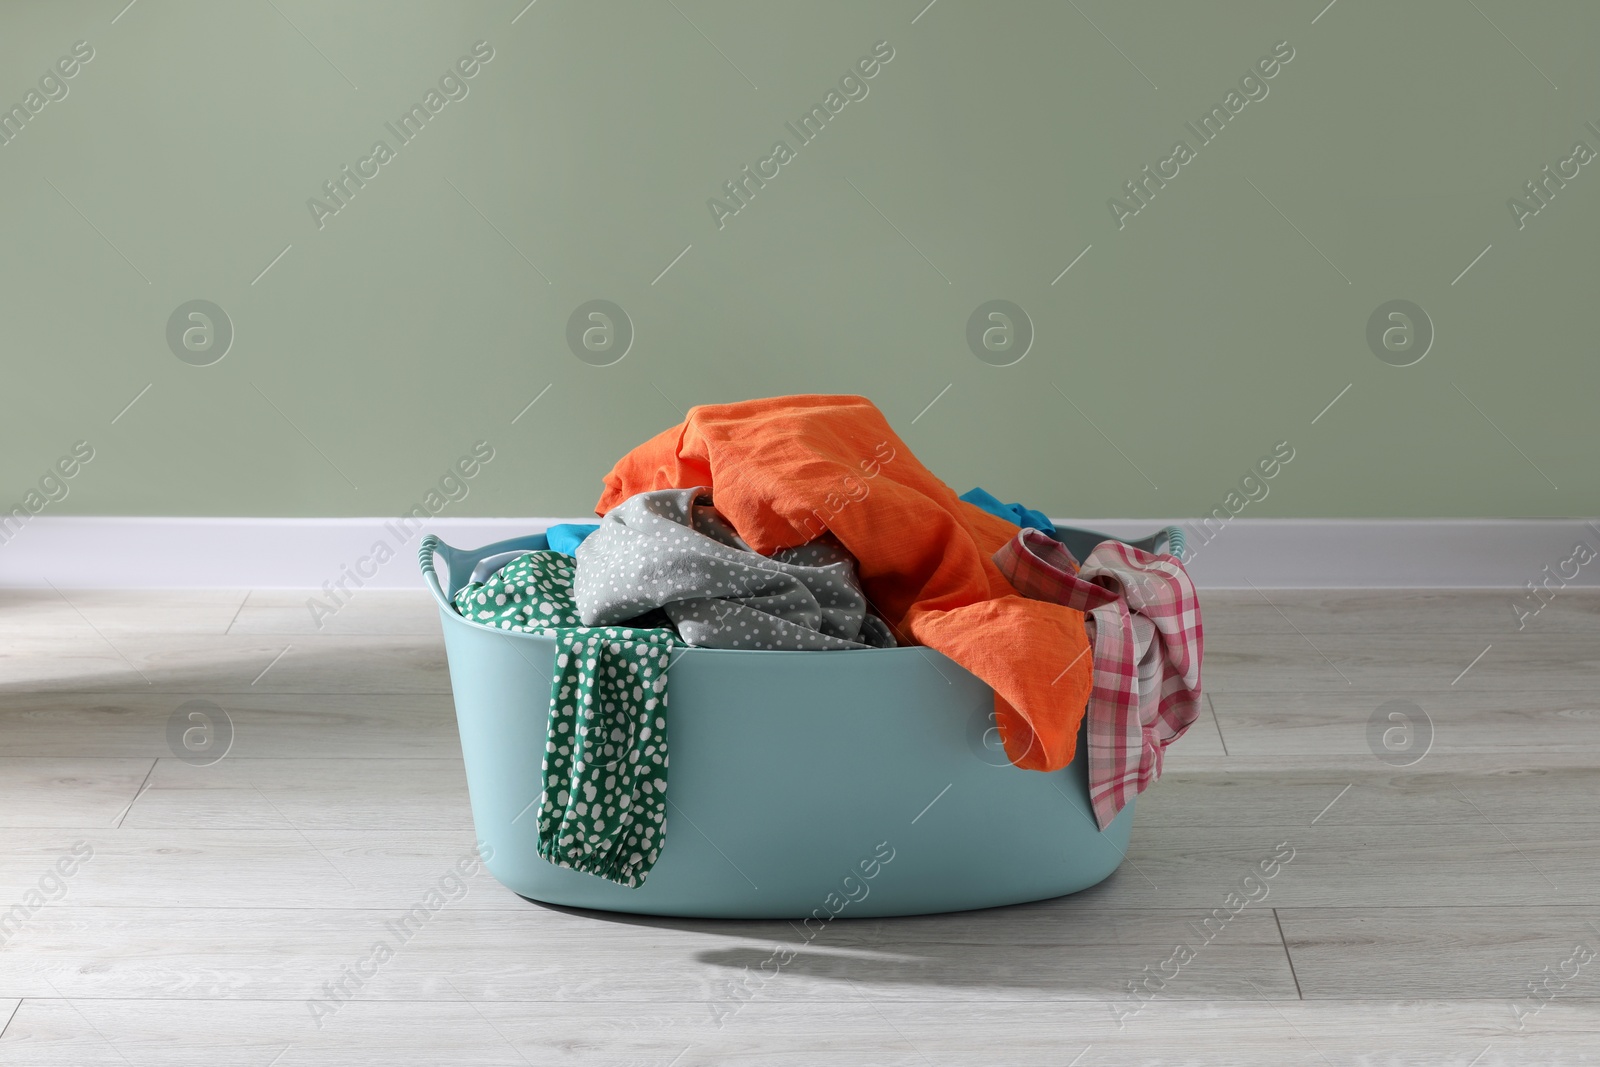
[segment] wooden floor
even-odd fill
[[[700,1065],[1395,1065],[1600,1064],[1600,596],[1566,591],[1518,632],[1510,592],[1257,592],[1206,596],[1208,713],[1171,751],[1165,777],[1141,799],[1127,861],[1107,883],[1070,899],[947,917],[842,921],[808,946],[788,923],[643,920],[572,913],[527,903],[482,875],[336,1011],[315,1020],[310,1003],[367,956],[380,931],[436,883],[474,841],[436,616],[422,596],[366,592],[315,631],[301,593],[101,593],[0,593],[0,1065]],[[228,756],[204,768],[176,759],[167,734],[173,710],[196,698],[225,708],[235,731]],[[1412,701],[1432,720],[1431,748],[1409,767],[1376,756],[1368,722],[1386,701]],[[1266,891],[1202,943],[1196,930],[1280,844],[1294,851]],[[744,981],[780,945],[799,951],[771,981]]]

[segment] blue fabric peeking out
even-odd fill
[[[963,501],[973,504],[988,512],[1023,528],[1037,529],[1052,537],[1056,535],[1056,529],[1050,519],[1041,512],[1028,508],[1019,503],[1005,504],[982,488],[975,488],[958,497]]]
[[[573,557],[580,543],[599,528],[597,524],[559,524],[549,527],[545,532],[548,549]]]

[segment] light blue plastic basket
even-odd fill
[[[927,647],[829,652],[787,652],[687,649],[678,654],[669,674],[669,804],[664,847],[644,886],[631,889],[548,863],[537,855],[537,804],[555,643],[550,638],[492,630],[463,620],[450,602],[478,560],[502,551],[546,548],[543,534],[511,539],[469,551],[450,548],[431,535],[422,541],[422,570],[440,610],[476,834],[493,852],[486,865],[500,882],[527,898],[565,906],[671,916],[769,918],[892,916],[983,908],[1071,894],[1100,882],[1114,872],[1126,850],[1134,812],[1131,802],[1103,833],[1090,812],[1082,736],[1074,763],[1052,774],[1015,769],[1006,759],[993,724],[992,689],[954,662]],[[1057,534],[1080,559],[1104,537],[1089,531],[1062,529]],[[1134,544],[1182,553],[1181,532],[1171,528]],[[436,553],[448,565],[444,587],[434,569]]]

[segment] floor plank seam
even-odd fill
[[[1211,694],[1208,691],[1205,695],[1208,707],[1210,708],[1214,726],[1218,734],[1220,744],[1221,743],[1225,757],[1230,755],[1228,749],[1223,731],[1220,724],[1220,719],[1217,713]]]
[[[472,1000],[428,995],[407,997],[369,996],[354,998],[346,1003],[374,1005],[446,1005],[468,1003],[504,1005],[636,1005],[646,1007],[670,1005],[715,1005],[723,1001],[719,995],[622,1000],[601,996],[584,999],[519,995],[497,998],[485,992]],[[86,1000],[94,1004],[178,1005],[191,1004],[304,1004],[306,995],[286,995],[277,997],[212,995],[192,997],[152,996],[101,996],[76,992],[70,995],[30,996],[18,999],[40,1005],[54,1002],[74,1006]],[[1288,998],[1263,995],[1254,989],[1248,994],[1224,995],[1220,993],[1162,998],[1156,1003],[1180,1006],[1218,1004],[1241,1006],[1254,1004],[1279,1005],[1287,1003]],[[1115,991],[1100,995],[1048,998],[984,998],[979,1005],[1091,1006],[1120,1003]],[[779,1007],[785,1004],[815,1006],[861,1006],[860,996],[832,995],[781,1000],[749,1001]],[[880,998],[879,1004],[940,1009],[974,1003],[944,998]],[[1411,1000],[1406,1003],[1460,1004],[1505,1003],[1506,997],[1483,995]],[[1353,1006],[1397,1003],[1394,997],[1342,997],[1318,1000],[1318,1005]],[[1571,998],[1573,1004],[1596,1004],[1595,998]]]
[[[230,636],[233,625],[235,625],[239,617],[254,591],[254,589],[247,590],[229,623],[223,632],[223,636]]]
[[[388,913],[394,911],[395,904],[340,904],[333,907],[323,904],[50,904],[55,910],[129,910],[133,912],[324,912],[361,912]],[[1475,910],[1522,910],[1532,907],[1553,912],[1578,912],[1596,909],[1593,904],[1295,904],[1291,912],[1463,912]],[[520,902],[454,908],[453,913],[530,913],[531,903],[519,896]],[[1206,905],[1198,902],[1187,907],[1142,907],[1133,903],[1106,912],[1127,912],[1137,916],[1153,912],[1199,913],[1205,915]],[[716,918],[706,923],[787,923],[780,918]],[[876,923],[884,918],[859,918],[859,923]],[[1579,997],[1574,993],[1563,993],[1562,997]],[[1589,1000],[1600,1000],[1599,992]],[[725,934],[734,938],[740,934]]]
[[[644,1007],[717,1005],[722,997],[671,997],[623,1000],[599,996],[590,999],[526,996],[494,997],[484,994],[473,1000],[428,996],[406,997],[359,997],[347,1002],[372,1005],[457,1005],[468,1003],[514,1006],[579,1005],[583,1006],[630,1005]],[[71,995],[23,996],[11,1017],[18,1015],[22,1002],[32,1001],[37,1005],[55,1002],[72,1006],[86,1000],[96,1004],[265,1004],[304,1004],[304,995],[287,995],[280,997],[206,995],[197,997],[101,996],[80,993]],[[1300,1001],[1313,1011],[1325,1008],[1356,1007],[1365,1008],[1375,1004],[1440,1005],[1478,1006],[1484,1004],[1505,1004],[1508,996],[1485,994],[1469,996],[1457,995],[1419,998],[1386,996],[1319,998],[1314,1008],[1309,1000]],[[1240,1006],[1263,1004],[1269,1007],[1286,1003],[1288,998],[1263,996],[1257,989],[1250,995],[1227,996],[1217,993],[1188,997],[1163,997],[1157,1002],[1171,1006],[1217,1005]],[[1120,1003],[1115,993],[1098,996],[1044,999],[986,998],[976,1004],[987,1005],[1089,1006]],[[861,998],[841,995],[763,1001],[769,1006],[795,1005],[818,1006],[861,1006]],[[879,1000],[879,1004],[941,1009],[975,1003],[949,999],[904,997]],[[1592,997],[1563,997],[1561,1001],[1583,1006],[1600,1005],[1600,999]]]
[[[1274,919],[1285,954],[1286,959],[1296,988],[1298,999],[1304,1001],[1305,999],[1297,974],[1281,923],[1278,908],[1273,908],[1272,911]]]
[[[390,756],[386,755],[352,756],[347,755],[333,756],[236,756],[229,754],[229,763],[242,762],[336,762],[421,761],[444,762],[461,765],[463,761],[460,756]],[[86,761],[91,760],[123,761],[137,759],[161,759],[166,757],[143,755],[132,753],[120,755],[85,754],[51,755],[5,755],[0,747],[0,759],[49,761],[78,760]],[[1538,769],[1530,764],[1528,768],[1518,767],[1517,770]]]
[[[114,827],[120,829],[135,805],[145,791],[156,767],[159,762],[159,757],[152,758],[150,767],[136,792],[134,797],[120,815]]]

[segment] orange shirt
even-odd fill
[[[856,396],[801,395],[694,407],[685,422],[659,434],[624,456],[606,477],[598,515],[640,492],[710,485],[716,508],[756,551],[764,554],[806,543],[828,529],[856,557],[862,588],[902,643],[920,643],[939,651],[990,685],[995,692],[996,721],[1011,762],[1023,768],[1052,771],[1070,763],[1092,683],[1092,658],[1081,611],[1019,596],[995,567],[991,556],[1017,533],[1015,525],[964,502],[915,458],[870,400]]]

